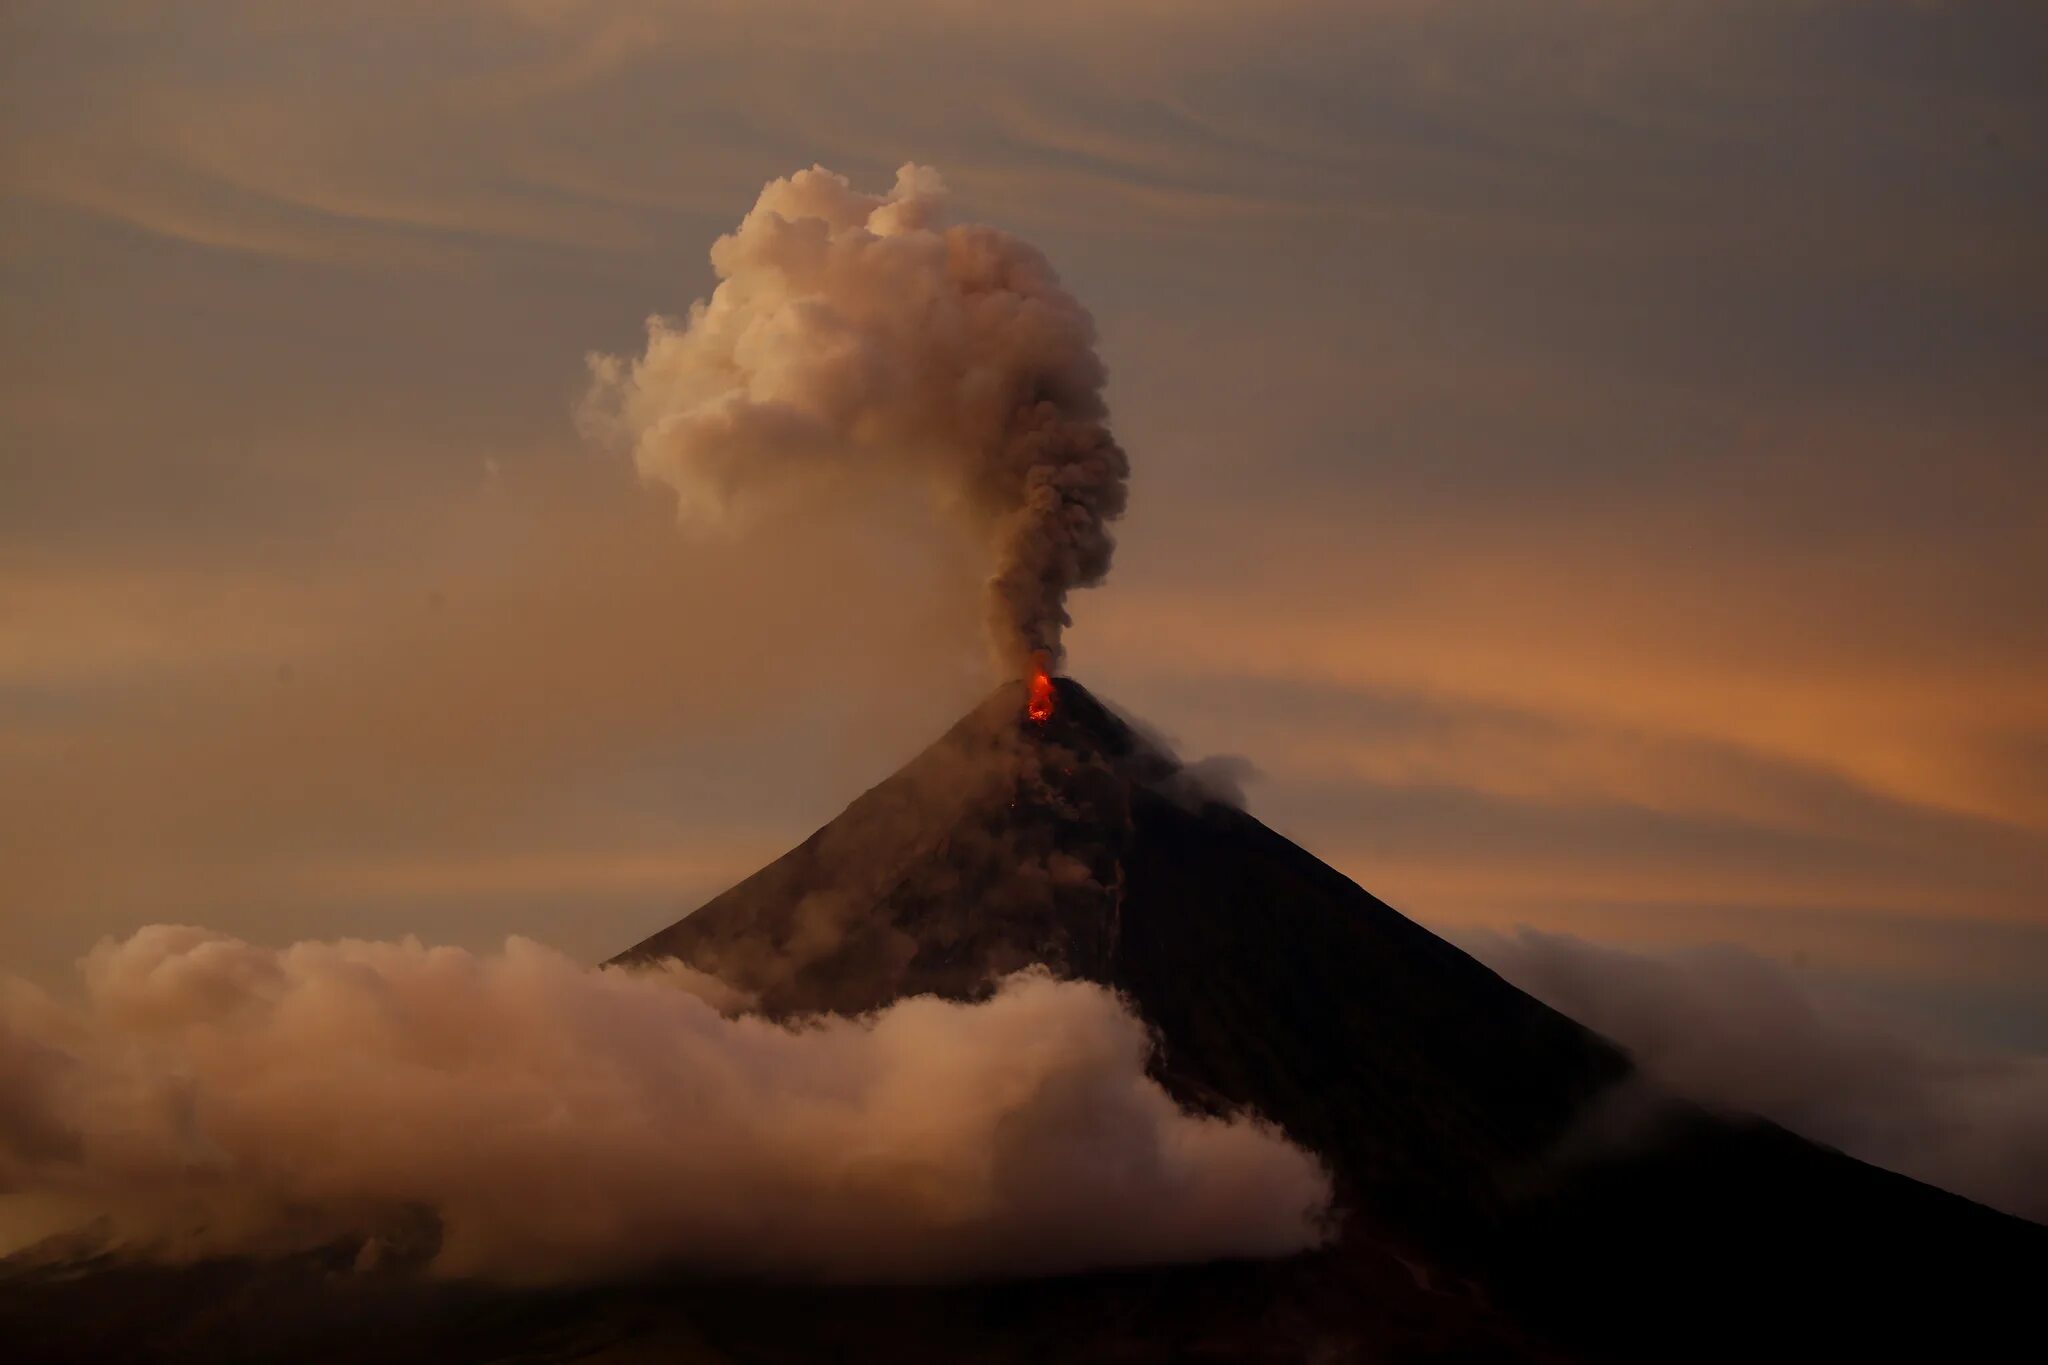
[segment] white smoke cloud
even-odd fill
[[[2048,1223],[2048,1057],[1964,1051],[1911,1039],[1861,1007],[1812,990],[1784,967],[1735,947],[1712,947],[1655,957],[1526,928],[1513,935],[1467,930],[1458,941],[1511,982],[1629,1050],[1648,1076],[1697,1101],[1759,1115],[1862,1159],[2019,1215]]]
[[[1011,976],[979,1004],[912,997],[865,1018],[821,1017],[785,1027],[742,1012],[731,989],[684,966],[591,970],[523,939],[487,956],[406,942],[306,942],[276,951],[193,928],[160,926],[97,947],[82,964],[84,996],[68,1003],[17,980],[0,982],[0,1253],[95,1216],[129,1246],[172,1257],[229,1250],[261,1251],[369,1227],[424,1205],[444,1226],[436,1271],[522,1281],[580,1279],[669,1264],[842,1280],[946,1278],[1290,1253],[1324,1240],[1331,1187],[1316,1160],[1255,1119],[1185,1114],[1144,1072],[1151,1042],[1143,1024],[1108,990],[1035,971]]]
[[[639,358],[593,357],[594,383],[583,413],[588,431],[629,445],[642,475],[673,487],[685,522],[721,522],[791,487],[917,474],[986,542],[990,557],[988,628],[999,666],[1015,675],[1037,650],[1059,659],[1068,590],[1101,581],[1114,548],[1107,524],[1125,510],[1128,461],[1108,431],[1092,321],[1034,247],[994,227],[943,223],[944,191],[936,171],[906,164],[886,195],[865,195],[820,167],[768,183],[735,232],[719,239],[710,253],[720,284],[680,320],[653,318]]]

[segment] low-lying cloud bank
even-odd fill
[[[1758,1114],[1849,1154],[2021,1216],[2048,1223],[2048,1057],[1965,1051],[1910,1039],[1864,1009],[1817,993],[1780,965],[1735,947],[1713,947],[1653,956],[1525,928],[1512,935],[1472,930],[1458,935],[1463,946],[1521,988],[1628,1049],[1649,1076],[1700,1102]]]
[[[1099,986],[1020,972],[978,1004],[915,997],[863,1018],[822,1017],[786,1027],[739,1011],[746,1003],[714,979],[683,967],[593,970],[519,938],[491,955],[401,942],[308,942],[275,951],[189,927],[153,926],[122,942],[104,941],[82,962],[83,999],[65,1002],[18,980],[0,981],[0,1253],[96,1217],[129,1245],[165,1256],[271,1249],[381,1225],[406,1209],[432,1208],[443,1226],[436,1271],[522,1281],[571,1280],[672,1265],[843,1280],[941,1279],[1292,1253],[1323,1241],[1329,1217],[1330,1181],[1316,1159],[1255,1118],[1188,1115],[1145,1074],[1150,1035],[1119,998]]]

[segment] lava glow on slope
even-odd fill
[[[1050,719],[1054,711],[1055,695],[1052,679],[1046,666],[1042,660],[1034,660],[1033,670],[1029,683],[1026,713],[1029,719],[1036,724],[1043,725]]]

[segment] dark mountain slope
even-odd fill
[[[1163,1068],[1187,1092],[1209,1091],[1258,1109],[1333,1163],[1355,1216],[1346,1247],[1391,1235],[1452,1274],[1473,1279],[1520,1320],[1612,1360],[1677,1360],[1803,1351],[1926,1352],[1945,1358],[1992,1358],[2011,1333],[2038,1335],[2036,1296],[2048,1277],[2048,1231],[1857,1161],[1758,1120],[1715,1116],[1656,1092],[1635,1077],[1615,1049],[1517,991],[1242,814],[1216,807],[1194,818],[1168,804],[1141,799],[1113,977],[1163,1035]]]
[[[1629,1073],[1619,1051],[1528,996],[1241,811],[1206,799],[1079,684],[1060,678],[1056,714],[1042,728],[1023,719],[1021,688],[1004,688],[906,767],[786,856],[622,955],[622,961],[677,955],[753,989],[777,1013],[867,1009],[912,992],[974,997],[1000,972],[1038,961],[1124,990],[1161,1035],[1160,1075],[1192,1104],[1254,1107],[1329,1159],[1358,1205],[1391,1215],[1410,1205],[1431,1229],[1483,1220],[1498,1201],[1497,1179],[1542,1159],[1595,1098]]]

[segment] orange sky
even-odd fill
[[[980,6],[516,0],[282,8],[249,0],[30,2],[7,7],[0,212],[0,966],[50,975],[104,934],[168,918],[260,939],[405,933],[477,945],[522,931],[591,958],[614,950],[799,838],[948,723],[983,688],[975,561],[915,499],[807,509],[769,536],[705,544],[676,533],[670,503],[573,431],[587,351],[631,351],[648,312],[679,312],[711,285],[706,253],[769,178],[820,161],[878,189],[905,159],[941,167],[959,207],[1040,243],[1099,320],[1117,430],[1134,458],[1133,505],[1108,587],[1076,598],[1071,670],[1196,751],[1242,752],[1262,769],[1252,809],[1426,923],[1532,924],[1633,943],[1740,942],[1995,1037],[2048,1047],[2048,427],[2039,380],[2048,345],[2048,27],[2031,4],[1831,0],[1064,5],[993,21]]]

